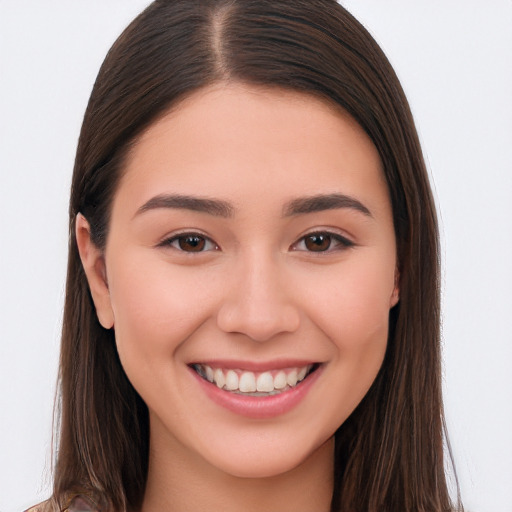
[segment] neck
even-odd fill
[[[259,512],[264,509],[279,512],[326,512],[330,510],[333,488],[334,454],[334,439],[330,439],[307,458],[302,464],[282,474],[261,478],[243,478],[231,475],[211,465],[198,455],[192,455],[176,443],[172,443],[172,450],[166,449],[159,443],[154,443],[150,453],[148,477],[142,512],[193,512],[207,510],[221,510],[225,512]]]

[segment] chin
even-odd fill
[[[269,446],[262,450],[250,449],[230,454],[227,450],[222,452],[225,456],[221,459],[218,457],[219,451],[208,462],[223,472],[231,476],[239,478],[256,479],[276,478],[291,472],[311,463],[314,464],[318,457],[324,458],[334,454],[334,436],[326,441],[308,449],[304,446],[288,445],[279,442],[279,447]]]

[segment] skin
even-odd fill
[[[300,93],[235,84],[220,84],[194,93],[148,129],[133,148],[114,200],[106,251],[99,251],[91,242],[87,220],[77,216],[77,242],[101,324],[114,329],[120,358],[128,377],[149,407],[151,431],[150,469],[143,510],[230,510],[328,511],[332,493],[333,435],[366,394],[382,363],[386,347],[389,311],[398,301],[395,238],[390,201],[377,150],[362,129],[347,114],[318,99]],[[190,363],[219,359],[266,362],[294,357],[321,364],[321,372],[305,397],[292,410],[268,419],[247,418],[221,407],[204,394],[190,370]],[[151,198],[164,194],[179,194],[228,201],[234,210],[229,218],[178,208],[139,209]],[[347,206],[283,217],[283,209],[291,200],[320,194],[344,194],[359,201],[369,213]],[[198,233],[206,241],[203,252],[182,251],[177,233]],[[327,250],[319,251],[306,234],[332,232]]]

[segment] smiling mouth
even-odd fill
[[[279,394],[294,388],[303,381],[310,375],[320,366],[318,363],[305,365],[300,367],[293,367],[276,370],[269,370],[261,372],[255,372],[238,369],[227,369],[216,367],[201,363],[197,363],[190,366],[200,377],[209,382],[216,385],[220,389],[233,393],[248,396],[271,396]]]

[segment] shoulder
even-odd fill
[[[51,500],[49,500],[34,506],[24,511],[25,512],[101,512],[101,509],[95,506],[92,501],[83,496],[79,495],[73,498],[65,508],[61,511],[59,507],[55,507]]]
[[[46,502],[41,503],[30,508],[24,511],[25,512],[51,512],[51,510],[50,505],[48,501],[44,501]]]

